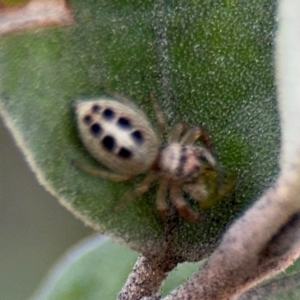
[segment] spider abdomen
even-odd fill
[[[147,171],[156,159],[158,152],[158,141],[156,135],[144,113],[136,107],[127,105],[110,99],[100,98],[101,99],[86,101],[77,101],[76,106],[76,111],[78,122],[79,133],[84,144],[91,155],[108,168],[122,174],[135,175]]]

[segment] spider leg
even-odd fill
[[[168,135],[168,139],[167,142],[169,144],[176,142],[178,142],[179,138],[183,131],[187,129],[188,127],[188,125],[184,123],[179,123],[175,125],[171,128],[171,129]]]
[[[212,150],[213,150],[213,147],[212,142],[209,137],[206,131],[201,127],[193,127],[184,135],[180,143],[181,145],[190,146],[197,140],[199,139],[206,147],[207,149]]]
[[[138,186],[131,192],[130,192],[123,197],[120,202],[114,208],[115,211],[119,209],[130,202],[131,201],[140,196],[149,190],[150,187],[153,182],[157,177],[156,173],[154,172],[150,172]]]
[[[185,200],[179,187],[175,185],[172,185],[170,189],[170,198],[175,207],[178,211],[181,217],[193,223],[198,223],[201,219],[201,218],[199,213],[192,210],[188,205]]]
[[[160,181],[159,188],[157,193],[156,202],[156,207],[158,211],[158,212],[162,219],[165,219],[167,214],[167,210],[168,208],[166,200],[168,188],[168,184],[167,181],[162,181],[161,183]]]
[[[184,191],[190,195],[192,199],[199,201],[199,202],[204,201],[208,197],[208,193],[205,187],[206,186],[202,184],[198,184],[192,183],[194,184],[186,184],[182,187]]]
[[[93,176],[96,176],[101,178],[110,180],[118,182],[125,181],[126,181],[132,178],[135,175],[119,174],[110,172],[84,163],[74,160],[71,162],[73,166],[80,170],[89,174]]]
[[[159,105],[152,92],[150,92],[149,95],[156,115],[157,123],[156,125],[157,135],[159,142],[161,143],[163,136],[163,135],[165,128],[165,121],[163,113],[160,108]]]

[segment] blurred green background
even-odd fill
[[[21,153],[16,146],[12,138],[0,119],[0,300],[23,300],[28,298],[38,286],[57,259],[71,246],[83,238],[92,234],[93,230],[84,226],[82,222],[77,220],[48,193],[38,184],[32,172],[27,165]]]

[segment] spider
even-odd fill
[[[212,144],[208,136],[202,127],[189,127],[183,123],[176,124],[169,132],[166,145],[162,143],[165,126],[164,116],[151,92],[150,96],[156,116],[156,131],[154,131],[145,113],[132,102],[126,98],[117,94],[110,94],[115,100],[106,97],[88,101],[80,100],[75,103],[75,110],[79,132],[83,143],[91,155],[110,170],[97,168],[75,161],[74,164],[77,168],[96,176],[115,181],[127,181],[142,173],[148,173],[142,182],[131,192],[124,197],[116,209],[147,192],[152,184],[158,180],[159,184],[156,199],[156,206],[160,216],[165,219],[168,207],[166,200],[169,192],[170,199],[180,216],[193,223],[199,222],[201,218],[199,212],[193,210],[188,204],[184,197],[183,192],[189,194],[191,198],[200,202],[209,203],[221,198],[230,190],[231,185],[221,181],[225,171],[219,167],[213,154]],[[202,145],[194,145],[199,140]]]

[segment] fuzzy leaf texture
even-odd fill
[[[235,175],[235,187],[231,194],[212,206],[201,210],[206,220],[196,225],[178,218],[168,238],[173,252],[183,261],[197,261],[210,254],[226,226],[257,198],[272,182],[278,171],[278,161],[280,131],[275,96],[272,53],[275,24],[275,0],[253,1],[208,0],[178,1],[111,1],[73,0],[69,8],[74,20],[66,26],[35,28],[5,34],[0,41],[0,101],[1,113],[41,184],[75,215],[91,226],[125,243],[135,250],[148,254],[156,254],[166,239],[165,223],[158,216],[155,205],[156,185],[147,193],[116,212],[112,210],[125,193],[133,189],[143,176],[128,182],[116,183],[91,176],[73,167],[70,162],[75,159],[95,166],[100,166],[86,151],[78,136],[72,105],[76,99],[100,97],[104,87],[130,98],[149,115],[150,120],[155,124],[155,117],[148,94],[151,90],[161,106],[167,121],[167,131],[174,123],[181,122],[204,126],[213,140],[218,160],[223,167]],[[199,209],[198,205],[189,199],[193,209]]]

